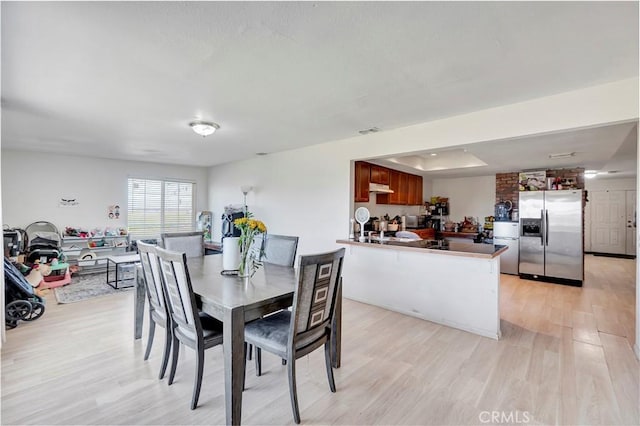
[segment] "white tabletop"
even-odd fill
[[[132,263],[139,262],[140,260],[139,254],[131,254],[129,255],[112,255],[107,257],[109,261],[110,261],[116,264],[128,263]]]

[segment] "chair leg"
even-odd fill
[[[262,349],[257,346],[255,348],[255,362],[256,372],[256,376],[261,376],[261,350]]]
[[[283,366],[287,364],[287,360],[283,358],[282,360],[282,364]]]
[[[168,385],[172,385],[175,375],[179,352],[179,347],[180,345],[178,339],[174,336],[172,340],[172,362],[169,376]]]
[[[329,338],[325,344],[325,359],[328,379],[331,392],[335,393],[336,391],[334,378],[332,366],[331,353],[331,341]]]
[[[300,424],[300,417],[298,404],[297,397],[296,380],[295,373],[295,359],[291,358],[293,359],[288,360],[288,372],[289,386],[290,396],[293,414],[294,420],[296,424]]]
[[[251,344],[249,344],[248,347],[248,351],[246,353],[246,358],[249,360],[253,359],[252,358],[253,345]]]
[[[166,371],[170,354],[172,337],[170,325],[167,323],[165,330],[165,345],[163,355],[163,359],[159,375],[159,379],[163,379]]]
[[[197,349],[196,364],[196,374],[194,387],[192,400],[191,405],[191,409],[194,410],[197,406],[198,401],[201,388],[203,372],[204,362],[204,349],[200,347]]]
[[[243,379],[242,383],[243,383],[242,389],[243,391],[245,390],[246,380],[246,368],[248,355],[247,352],[247,348],[248,344],[244,341],[243,348],[244,352],[243,357]]]
[[[149,316],[149,334],[148,338],[147,345],[144,357],[144,360],[147,360],[150,354],[151,348],[153,343],[155,332],[155,322],[151,316],[150,314]]]

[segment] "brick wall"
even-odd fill
[[[519,189],[518,188],[518,172],[510,172],[508,173],[500,173],[496,174],[496,203],[507,200],[511,201],[514,209],[518,208]]]
[[[519,172],[511,172],[507,173],[500,173],[496,174],[496,203],[503,201],[511,200],[514,209],[518,209],[518,201],[519,197],[518,180]],[[554,178],[558,177],[562,179],[572,179],[576,184],[577,189],[585,189],[584,168],[572,168],[570,169],[550,169],[546,171],[546,176]],[[583,199],[583,206],[585,204]],[[586,193],[583,197],[586,197]]]

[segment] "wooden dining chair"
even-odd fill
[[[138,241],[137,247],[141,262],[143,274],[145,290],[149,304],[149,333],[146,350],[144,356],[144,360],[148,360],[154,339],[156,325],[162,326],[165,330],[165,343],[159,379],[163,379],[167,366],[170,352],[171,342],[171,333],[170,316],[162,283],[157,255],[155,246]]]
[[[188,258],[202,257],[205,253],[204,244],[204,231],[196,231],[194,232],[179,232],[165,233],[161,234],[162,244],[163,248],[175,252],[184,252]]]
[[[300,417],[296,391],[295,360],[304,356],[324,345],[326,370],[331,392],[336,392],[331,361],[331,347],[332,321],[335,309],[336,297],[340,282],[345,248],[334,251],[315,255],[301,256],[298,272],[298,282],[291,311],[285,310],[249,323],[245,325],[245,342],[256,346],[256,360],[258,369],[261,368],[261,350],[263,349],[287,360],[289,388],[294,421],[300,424]]]
[[[191,405],[191,409],[195,409],[197,405],[201,388],[204,365],[204,350],[222,344],[223,338],[223,324],[214,318],[202,312],[198,308],[193,290],[187,265],[187,257],[185,253],[174,252],[160,248],[156,248],[157,253],[160,260],[160,266],[172,323],[172,361],[168,383],[172,385],[176,372],[180,343],[196,351],[196,374]]]
[[[288,236],[272,234],[267,234],[264,246],[264,254],[261,260],[265,263],[267,263],[284,266],[294,267],[296,256],[299,237],[295,236]]]
[[[299,237],[295,236],[288,236],[273,234],[265,234],[255,237],[251,249],[258,253],[257,257],[261,262],[283,266],[294,267],[297,251]],[[247,352],[247,359],[252,360],[253,346],[249,344]],[[284,358],[281,363],[286,366],[286,361]]]

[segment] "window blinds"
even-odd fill
[[[133,178],[128,178],[128,226],[129,234],[134,238],[158,238],[162,232],[169,232],[190,231],[194,230],[194,183],[173,181]]]

